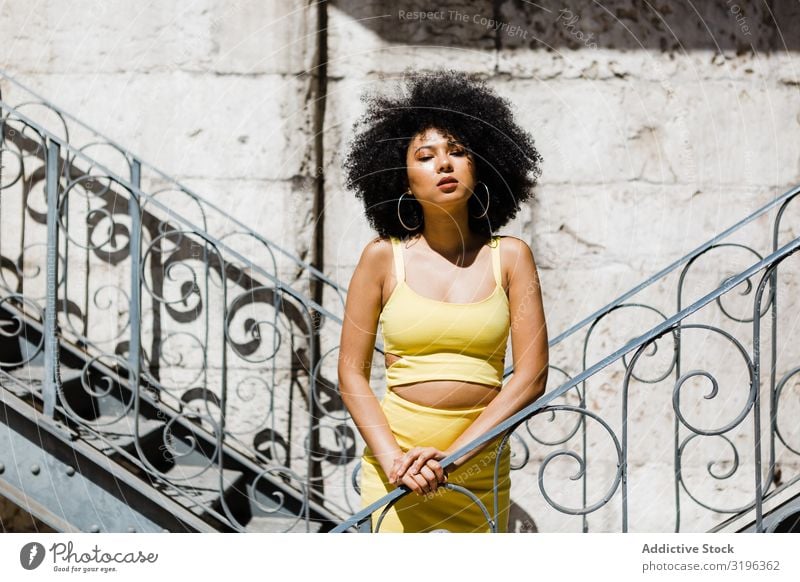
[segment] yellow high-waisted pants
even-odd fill
[[[489,525],[480,507],[469,497],[460,492],[449,490],[440,486],[436,492],[426,495],[410,492],[394,504],[384,517],[378,530],[376,525],[383,508],[372,513],[372,532],[428,532],[439,529],[445,529],[451,532],[490,532]],[[479,416],[485,406],[466,409],[443,409],[424,406],[404,399],[388,389],[380,404],[401,450],[406,451],[415,446],[432,446],[444,451]],[[488,511],[490,518],[494,519],[494,472],[499,438],[491,441],[475,456],[449,474],[447,482],[468,489],[480,499]],[[368,506],[394,489],[380,465],[367,445],[361,458],[360,486],[361,490],[361,508]],[[510,448],[507,441],[501,454],[498,477],[498,503],[497,532],[507,532],[510,497]]]

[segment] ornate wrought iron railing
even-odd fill
[[[250,514],[275,515],[288,500],[257,494],[260,481],[279,481],[295,494],[292,512],[306,528],[324,509],[343,518],[358,508],[358,492],[351,485],[358,468],[359,437],[337,393],[336,358],[346,288],[132,153],[0,72],[0,339],[0,371],[22,379],[46,412],[80,428],[82,436],[177,494],[204,508],[217,522],[237,531],[251,531]],[[738,241],[761,238],[768,212],[781,208],[773,223],[776,234],[782,213],[800,191],[800,186],[782,195],[551,340],[551,362],[570,361],[570,365],[550,366],[559,375],[570,379],[603,356],[607,342],[617,346],[649,329],[673,309],[665,306],[664,288],[675,285],[679,311],[686,294],[715,288],[718,280],[687,283],[709,273],[705,261],[717,267],[728,257],[730,273],[741,272],[742,254],[760,253]],[[234,480],[252,507],[242,515],[226,505],[223,494]],[[247,463],[246,485],[223,471],[222,454],[237,454],[237,468]],[[160,426],[151,437],[136,421],[145,409]],[[375,382],[382,381],[382,345],[376,345]],[[569,392],[577,406],[588,397],[585,387]],[[195,495],[197,487],[181,488],[199,478],[209,495]],[[586,443],[586,423],[578,423],[573,432]],[[524,441],[516,434],[511,442],[526,455]],[[65,352],[84,354],[83,359],[65,358]],[[631,307],[652,318],[630,316]],[[322,286],[322,304],[311,300]],[[574,367],[575,353],[582,353],[581,364]],[[155,461],[146,445],[156,445]]]
[[[465,487],[448,482],[439,486],[464,494],[470,503],[481,505],[488,531],[496,531],[500,453],[520,428],[541,448],[565,445],[543,457],[538,469],[539,494],[551,507],[562,514],[582,516],[583,531],[587,531],[587,516],[619,500],[620,531],[629,532],[628,494],[631,471],[631,438],[643,438],[632,429],[638,425],[630,415],[630,401],[635,395],[635,381],[654,398],[657,391],[645,385],[659,386],[673,374],[664,392],[671,403],[668,415],[672,430],[671,438],[672,450],[668,452],[674,457],[675,532],[681,529],[681,490],[700,506],[718,514],[740,514],[751,510],[755,512],[755,531],[763,531],[764,499],[777,482],[776,443],[780,442],[796,458],[800,451],[787,441],[788,436],[799,436],[796,421],[781,428],[778,420],[787,383],[800,379],[800,366],[794,364],[776,383],[778,266],[800,248],[800,236],[737,275],[727,279],[724,284],[567,381],[441,461],[446,468],[462,456],[499,438],[492,453],[495,460],[493,508],[488,508]],[[698,490],[690,491],[690,473],[700,465],[695,461],[689,461],[691,444],[702,439],[724,441],[733,453],[726,469],[712,470],[723,463],[718,458],[707,463],[707,476],[702,480],[706,486],[733,477],[741,467],[740,454],[734,440],[741,439],[751,448],[750,499],[738,504],[730,486],[717,493],[709,486],[701,492],[712,499],[703,501]],[[612,474],[603,473],[607,486],[593,487],[589,480],[586,423],[596,423],[608,439],[606,465],[616,465]],[[564,488],[553,491],[545,486],[545,476],[552,461],[560,457],[572,459],[578,468],[569,479],[582,482],[582,503],[570,505],[557,497],[564,497]],[[406,486],[400,486],[331,530],[340,533],[351,528],[370,531],[372,514],[378,511],[377,532],[387,512],[403,497],[412,493]],[[611,400],[602,406],[588,406],[585,384],[614,363],[623,363],[623,380],[610,392]],[[751,349],[720,325],[692,322],[716,304],[731,320],[752,325]],[[693,335],[708,343],[716,337],[730,349],[730,356],[717,371],[696,367],[704,351],[691,344]],[[742,284],[748,294],[752,288],[751,278],[760,274],[751,309],[752,318],[735,318],[721,304]],[[662,373],[635,369],[642,359],[657,356],[659,339],[672,338],[672,353]],[[769,312],[772,316],[768,382],[762,382],[761,319]],[[560,440],[542,439],[535,422],[549,416],[545,422],[553,423],[557,414],[573,419],[559,424],[569,433]],[[721,402],[716,418],[698,407],[700,394],[705,400]],[[552,402],[568,395],[574,390],[580,398],[579,406]],[[770,444],[766,476],[762,471],[762,439]],[[768,398],[768,421],[762,430],[762,390]],[[692,382],[705,378],[707,393],[702,394]],[[527,466],[528,454],[512,467],[518,470]],[[582,443],[566,444],[581,429]],[[657,445],[647,451],[651,461],[659,456]],[[611,408],[622,418],[615,429]],[[658,431],[654,418],[643,428]],[[787,416],[796,420],[797,401]],[[689,359],[696,364],[686,371],[681,370]],[[597,499],[586,501],[590,488]],[[654,503],[661,502],[657,494],[649,499]],[[787,339],[793,344],[793,325]],[[649,405],[645,410],[652,414],[655,408]],[[746,419],[753,423],[749,433]],[[713,358],[724,353],[715,350]]]
[[[345,464],[355,455],[353,431],[335,412],[342,408],[334,385],[321,367],[320,347],[343,308],[343,290],[311,265],[231,219],[223,211],[5,76],[0,103],[0,225],[0,370],[27,385],[32,401],[116,458],[222,526],[239,531],[258,531],[257,516],[276,522],[280,516],[288,529],[310,529],[350,511]],[[309,299],[313,285],[324,285],[330,309]],[[8,101],[9,88],[22,89],[25,96],[12,106]],[[236,509],[226,502],[230,488],[236,489]],[[263,493],[265,481],[284,491]],[[228,468],[228,457],[238,470]]]

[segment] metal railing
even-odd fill
[[[246,488],[251,512],[272,518],[289,499],[259,499],[258,484],[276,480],[295,490],[301,507],[291,510],[308,523],[310,508],[322,506],[340,516],[348,512],[346,461],[354,456],[354,438],[336,410],[342,409],[333,383],[322,375],[318,345],[328,320],[340,324],[344,301],[342,289],[312,266],[231,219],[218,208],[166,177],[131,154],[40,98],[13,105],[0,98],[1,143],[0,203],[0,337],[4,341],[0,367],[27,383],[49,417],[58,413],[146,475],[183,494],[182,486],[201,478],[220,494],[205,496],[196,509],[239,531],[247,528],[225,504],[223,494],[231,485],[223,471],[223,450],[233,451],[255,471]],[[144,406],[159,406],[163,415],[156,453],[147,450],[135,422]],[[302,286],[312,282],[326,286],[328,307],[316,304]],[[178,425],[204,431],[208,437],[201,456],[194,435],[178,437]],[[82,350],[87,358],[64,367],[62,345]],[[43,112],[55,115],[64,131],[56,132],[34,119]],[[120,431],[131,433],[132,445],[124,451],[113,444]],[[91,137],[77,146],[68,120]],[[29,321],[43,329],[31,343]],[[80,386],[79,395],[65,390],[65,384]]]

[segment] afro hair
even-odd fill
[[[397,97],[365,93],[361,98],[366,113],[353,124],[354,137],[343,163],[345,186],[363,202],[369,224],[382,237],[408,238],[423,229],[423,212],[419,202],[408,196],[404,197],[400,210],[403,223],[417,225],[414,231],[407,230],[398,219],[398,199],[409,187],[406,160],[408,145],[417,134],[433,127],[461,142],[475,161],[476,179],[486,184],[490,197],[488,214],[480,219],[473,217],[484,212],[483,202],[475,200],[482,189],[469,199],[469,229],[488,238],[515,216],[523,203],[533,197],[533,189],[541,173],[541,158],[530,135],[515,122],[510,104],[474,75],[451,70],[418,74],[406,71],[406,83]]]

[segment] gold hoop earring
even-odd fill
[[[403,197],[407,194],[411,194],[410,190],[408,190],[402,194],[398,200],[397,211],[398,219],[400,223],[405,229],[409,231],[413,231],[419,228],[423,224],[421,219],[419,223],[416,227],[408,227],[403,221],[400,211],[400,205]]]
[[[486,184],[482,182],[478,182],[478,184],[482,184],[486,190],[487,198],[487,202],[484,206],[484,210],[482,214],[478,216],[471,215],[475,218],[482,218],[486,216],[488,212],[490,200],[490,196],[488,188]],[[474,190],[473,191],[473,196],[476,196]]]

